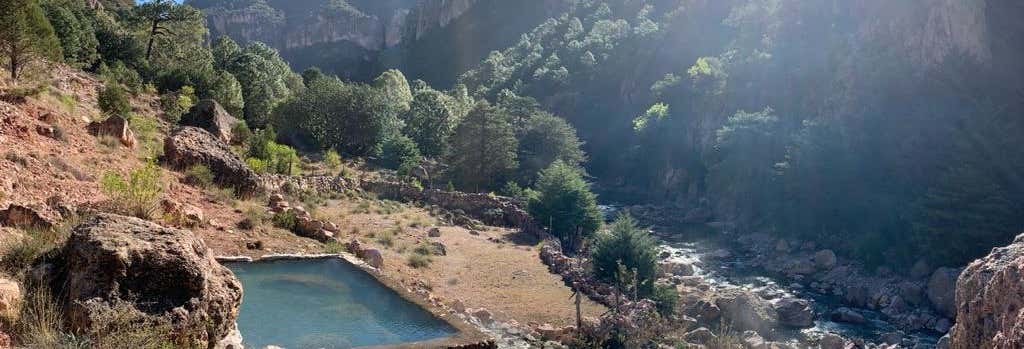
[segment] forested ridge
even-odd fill
[[[737,222],[742,230],[767,230],[776,234],[820,241],[876,264],[908,266],[920,255],[939,263],[962,264],[1008,242],[1024,228],[1024,170],[1020,133],[1024,125],[1020,39],[1024,31],[1007,13],[1021,13],[1021,5],[1008,2],[925,2],[831,1],[754,1],[579,1],[571,12],[548,20],[506,50],[496,52],[459,78],[475,96],[493,96],[505,90],[537,98],[543,107],[567,118],[578,128],[591,160],[586,165],[608,200],[674,202],[682,209],[711,208],[718,220]]]

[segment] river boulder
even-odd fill
[[[755,331],[764,336],[768,336],[779,323],[777,313],[770,303],[754,294],[744,290],[733,289],[720,292],[715,302],[716,306],[721,309],[721,315],[727,322],[731,322],[737,331]]]
[[[809,301],[803,299],[791,298],[785,298],[778,301],[774,304],[780,323],[786,326],[798,328],[804,328],[813,326],[814,313]]]
[[[956,305],[955,300],[957,280],[960,273],[959,269],[944,267],[934,271],[927,284],[927,295],[935,309],[944,315],[951,318],[955,318],[956,312]]]
[[[951,330],[950,349],[989,348],[1001,349],[1024,348],[1024,235],[1019,235],[1010,246],[993,249],[989,255],[973,262],[964,270],[956,284],[956,323]]]
[[[104,310],[127,305],[132,315],[147,320],[171,324],[176,339],[204,348],[212,348],[233,330],[242,296],[241,284],[231,271],[218,263],[203,241],[188,231],[163,227],[140,219],[109,214],[99,214],[76,227],[67,242],[54,254],[36,263],[34,274],[49,285],[66,311],[65,323],[73,330],[85,331],[98,325],[93,319]]]
[[[181,127],[170,134],[166,139],[164,145],[164,159],[172,168],[185,169],[194,165],[203,165],[210,169],[214,176],[214,180],[221,185],[233,187],[239,195],[250,195],[259,191],[260,185],[259,176],[251,169],[236,155],[232,151],[227,144],[219,140],[212,134],[202,129],[194,127]]]

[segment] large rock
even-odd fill
[[[0,278],[0,317],[13,318],[17,313],[20,307],[23,297],[21,289],[18,283],[12,280]]]
[[[769,303],[765,300],[748,291],[740,290],[725,290],[720,293],[715,303],[721,310],[722,316],[727,322],[732,324],[735,330],[744,331],[750,330],[755,331],[765,336],[769,336],[771,332],[778,324],[778,318],[776,312]]]
[[[98,137],[107,136],[118,139],[123,146],[130,148],[134,148],[137,142],[134,132],[131,129],[127,120],[119,116],[109,116],[106,120],[90,123],[87,127],[88,132],[93,135]]]
[[[959,269],[945,267],[935,270],[929,280],[927,286],[927,294],[928,298],[936,309],[946,316],[951,318],[955,318],[956,312],[956,306],[955,299],[957,279],[960,273]]]
[[[834,321],[838,322],[858,324],[862,324],[867,322],[867,319],[860,313],[855,310],[848,308],[839,308],[835,310],[830,314],[830,318]]]
[[[774,304],[780,323],[787,326],[799,328],[804,328],[813,326],[814,313],[809,301],[795,298],[783,298]]]
[[[1001,349],[1024,348],[1024,235],[1020,235],[1010,246],[995,249],[987,256],[971,263],[960,276],[956,286],[956,323],[951,330],[950,347],[954,349],[985,348]]]
[[[34,274],[48,281],[66,312],[65,320],[70,329],[86,331],[94,326],[93,320],[102,310],[126,304],[134,316],[160,322],[169,322],[175,332],[175,338],[201,347],[212,348],[234,328],[242,296],[241,285],[232,272],[217,262],[202,240],[187,231],[162,227],[153,223],[135,218],[106,214],[100,214],[75,228],[67,242],[58,252],[47,259],[38,262]]]
[[[816,252],[814,256],[814,261],[817,268],[824,270],[830,270],[835,266],[837,258],[834,252],[827,249]]]
[[[184,126],[194,126],[206,130],[223,142],[230,143],[233,137],[232,130],[238,120],[232,116],[217,102],[211,99],[207,99],[199,102],[194,106],[190,110],[187,114],[182,117],[180,124]]]
[[[204,165],[209,168],[214,175],[214,180],[222,185],[233,187],[239,195],[249,195],[257,193],[260,187],[259,176],[252,170],[236,155],[232,152],[229,146],[206,131],[195,127],[183,127],[176,130],[164,141],[165,161],[172,167],[183,169],[199,164]]]

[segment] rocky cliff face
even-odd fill
[[[951,348],[956,349],[990,348],[999,349],[1024,348],[1024,235],[1019,235],[1010,246],[995,249],[987,256],[970,264],[959,278],[956,289],[957,321],[951,332]]]

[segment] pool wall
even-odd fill
[[[491,349],[496,348],[496,344],[490,337],[446,309],[431,303],[419,296],[396,281],[385,276],[378,270],[352,255],[346,253],[338,254],[303,255],[291,254],[276,254],[266,255],[256,259],[245,256],[228,256],[215,258],[222,263],[253,263],[286,260],[340,259],[355,266],[395,293],[400,297],[412,303],[429,312],[435,317],[456,329],[456,334],[448,337],[424,341],[369,347],[376,349],[409,349],[432,348],[471,349]],[[244,341],[245,333],[241,333]]]

